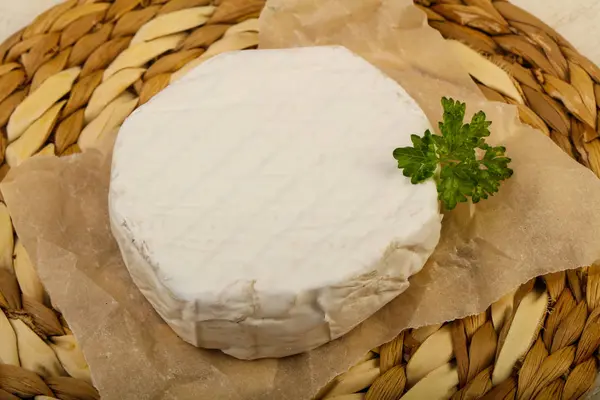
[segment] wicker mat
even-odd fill
[[[175,74],[195,59],[194,64],[225,51],[257,48],[258,40],[258,18],[265,0],[221,0],[211,5],[211,0],[69,0],[47,11],[26,28],[10,37],[0,47],[0,180],[13,166],[38,153],[64,156],[80,152],[104,134],[118,128],[129,113],[167,86]],[[378,400],[443,398],[462,399],[578,399],[591,388],[597,375],[600,339],[600,267],[593,266],[537,278],[506,297],[481,314],[445,324],[403,332],[393,341],[373,350],[363,361],[322,390],[320,397],[354,400]],[[474,68],[468,70],[489,100],[518,104],[521,119],[549,137],[574,159],[600,176],[600,147],[598,113],[600,105],[600,69],[576,51],[563,37],[538,19],[506,1],[476,0],[416,0],[418,6],[426,12],[430,25],[447,38],[467,44],[467,56],[487,65],[491,62],[507,73],[513,86],[507,87]],[[14,232],[5,206],[0,203],[0,359],[0,400],[24,398],[93,399],[100,398],[91,384],[89,371],[65,320],[52,307],[23,247],[13,238]],[[200,14],[190,8],[205,7]],[[130,67],[129,73],[116,73]]]

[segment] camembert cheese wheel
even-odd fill
[[[414,185],[399,171],[391,153],[397,147],[410,145],[410,134],[422,134],[430,126],[422,110],[403,88],[366,61],[340,46],[277,50],[263,50],[228,53],[206,61],[132,114],[122,126],[114,149],[109,206],[112,229],[133,280],[159,314],[183,340],[199,347],[217,349],[241,359],[280,357],[309,351],[348,332],[407,289],[409,277],[421,270],[439,240],[441,225],[434,182]]]

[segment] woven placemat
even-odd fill
[[[66,156],[92,146],[100,137],[115,130],[134,109],[149,100],[181,72],[221,52],[256,48],[258,41],[258,18],[265,0],[69,0],[51,9],[0,45],[0,179],[10,168],[39,153]],[[597,375],[600,340],[600,267],[593,266],[534,279],[481,314],[445,324],[405,331],[394,340],[369,353],[362,362],[324,388],[319,397],[351,400],[436,399],[577,399],[590,389]],[[489,100],[517,104],[522,120],[553,139],[566,153],[600,176],[600,147],[598,113],[600,102],[600,70],[550,27],[507,1],[481,0],[416,0],[417,5],[427,13],[429,24],[449,40],[467,63],[469,72]],[[0,360],[0,399],[30,398],[97,399],[85,361],[66,322],[52,306],[23,247],[16,241],[6,207],[0,204]]]

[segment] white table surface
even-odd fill
[[[4,40],[4,39],[28,24],[38,15],[55,4],[62,2],[62,0],[0,0],[0,42]]]

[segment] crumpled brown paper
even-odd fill
[[[554,271],[586,265],[600,258],[600,182],[593,174],[570,159],[544,135],[518,123],[514,107],[486,102],[464,70],[455,61],[438,33],[426,26],[424,15],[407,0],[270,0],[261,19],[261,45],[268,48],[335,44],[344,45],[372,62],[401,84],[418,101],[434,124],[441,116],[440,98],[447,95],[467,102],[470,113],[482,108],[492,120],[492,140],[507,146],[516,175],[502,187],[500,194],[478,205],[472,220],[464,206],[445,216],[442,241],[423,271],[410,279],[411,288],[345,337],[306,354],[279,360],[238,361],[220,353],[193,348],[179,339],[161,320],[132,283],[109,229],[107,206],[110,160],[97,150],[66,159],[36,157],[11,172],[1,187],[17,230],[55,304],[65,315],[83,348],[95,382],[104,399],[308,399],[333,377],[346,370],[370,349],[389,340],[405,328],[437,323],[483,311],[489,304],[532,277]]]

